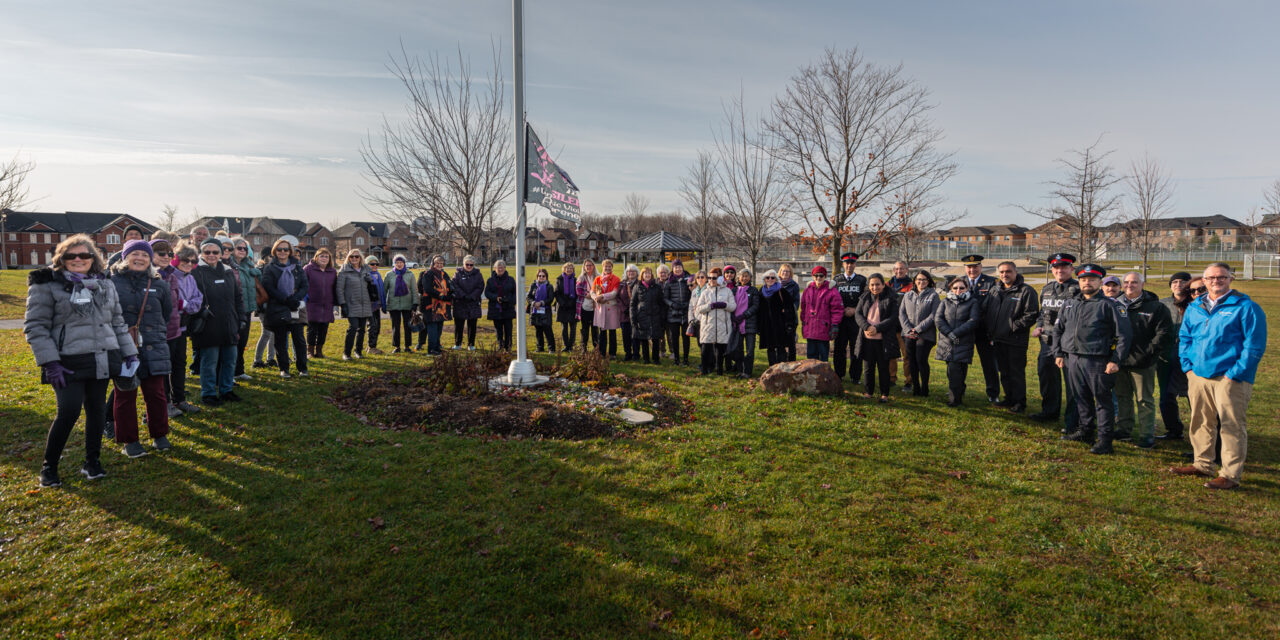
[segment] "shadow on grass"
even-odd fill
[[[279,415],[293,397],[279,392],[249,391],[244,409],[203,412],[194,427],[178,428],[173,453],[139,460],[151,477],[168,481],[162,489],[145,495],[101,491],[90,498],[109,514],[153,531],[211,561],[252,592],[290,614],[294,624],[324,637],[410,637],[442,635],[555,637],[593,635],[613,637],[664,627],[662,611],[696,612],[703,622],[737,636],[753,628],[735,609],[693,592],[718,572],[701,560],[745,554],[705,535],[657,518],[638,518],[648,505],[671,502],[673,495],[624,484],[622,464],[585,442],[505,441],[378,431],[361,426],[319,399],[326,392],[314,386],[303,393],[305,414]]]

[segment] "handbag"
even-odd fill
[[[410,332],[417,333],[425,331],[425,322],[422,313],[419,311],[414,311],[411,316],[408,324]]]
[[[136,348],[142,348],[142,340],[140,336],[140,326],[146,309],[146,305],[149,297],[150,290],[150,284],[148,284],[145,290],[143,300],[139,311],[137,320],[134,325],[128,327],[128,332]]]
[[[261,308],[269,299],[269,295],[259,279],[255,279],[256,295],[256,304]]]

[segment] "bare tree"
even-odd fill
[[[172,232],[176,230],[177,226],[176,222],[179,214],[179,207],[175,205],[170,205],[166,203],[162,205],[162,212],[159,225],[161,229]]]
[[[862,216],[876,214],[874,206],[902,190],[927,195],[957,172],[951,154],[936,149],[943,133],[931,123],[929,91],[904,75],[901,65],[885,68],[865,61],[856,48],[843,51],[828,48],[818,62],[801,69],[774,104],[771,118],[767,123],[775,154],[788,179],[792,202],[814,244],[816,253],[829,253],[835,269],[845,244],[860,236],[866,237],[868,227],[884,227],[889,221],[883,216],[869,223]],[[874,232],[869,237],[884,238],[886,234]]]
[[[631,192],[625,198],[620,212],[627,217],[634,217],[643,216],[647,211],[651,203],[649,198],[635,192]]]
[[[714,206],[726,219],[728,237],[746,251],[749,265],[754,274],[759,256],[773,235],[783,231],[782,221],[787,213],[786,205],[789,199],[777,157],[770,152],[759,129],[748,127],[743,97],[739,96],[724,106],[724,121],[720,129],[712,134],[718,158],[716,164],[716,186],[712,192]]]
[[[894,249],[895,257],[910,263],[922,258],[929,236],[967,216],[968,212],[942,207],[942,199],[937,193],[916,191],[907,187],[895,193],[891,202],[886,205],[885,217],[888,221],[885,243]]]
[[[16,154],[10,161],[0,166],[0,222],[7,221],[8,212],[25,205],[28,201],[29,189],[26,184],[26,179],[35,167],[35,163],[31,161],[23,161]],[[8,253],[5,243],[7,236],[4,229],[0,227],[0,269],[7,268],[6,262]]]
[[[701,247],[700,268],[705,268],[711,258],[711,240],[716,231],[716,212],[715,205],[716,169],[714,157],[707,151],[701,149],[685,176],[680,179],[680,184],[677,190],[686,203],[691,218],[689,228],[692,237]]]
[[[1151,249],[1155,241],[1160,219],[1172,211],[1173,205],[1174,184],[1171,177],[1158,161],[1148,155],[1144,155],[1143,160],[1131,162],[1130,173],[1125,179],[1131,191],[1132,207],[1130,216],[1126,223],[1127,230],[1137,235],[1132,246],[1136,247],[1141,257],[1144,279],[1147,274]]]
[[[1046,207],[1032,207],[1017,205],[1022,210],[1036,216],[1061,223],[1071,235],[1070,248],[1082,263],[1099,259],[1099,247],[1107,238],[1106,228],[1114,219],[1121,205],[1123,195],[1111,192],[1112,187],[1124,180],[1124,176],[1118,176],[1107,160],[1114,150],[1100,151],[1101,135],[1093,144],[1081,150],[1070,150],[1068,158],[1060,158],[1056,161],[1065,169],[1066,174],[1062,179],[1046,182],[1052,188],[1048,197],[1052,204]]]
[[[493,230],[499,206],[513,194],[514,176],[511,152],[511,121],[505,110],[505,92],[498,51],[494,51],[492,71],[475,89],[470,63],[460,52],[456,68],[435,54],[426,61],[410,57],[402,46],[399,58],[393,57],[389,68],[408,92],[410,100],[404,122],[394,123],[385,116],[377,141],[371,135],[361,146],[369,188],[359,189],[370,211],[381,220],[408,222],[424,217],[434,220],[442,232],[450,233],[464,252],[475,253],[485,235]]]

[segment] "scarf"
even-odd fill
[[[296,284],[295,276],[293,272],[298,263],[292,261],[288,264],[282,266],[282,271],[277,283],[277,290],[281,296],[287,298],[293,295]]]
[[[607,294],[617,290],[621,281],[616,275],[610,274],[597,276],[593,282],[593,286],[598,289],[603,294]]]
[[[778,292],[782,287],[782,283],[776,280],[774,284],[767,285],[762,288],[762,293],[765,297],[769,297]]]
[[[967,300],[970,296],[970,291],[966,291],[960,294],[957,294],[953,292],[948,292],[946,295],[946,299],[954,301],[963,301]]]
[[[393,269],[393,273],[396,275],[393,295],[397,297],[405,296],[409,295],[409,290],[407,284],[404,279],[405,274],[408,272],[407,267],[404,269]]]
[[[534,300],[536,302],[546,303],[550,296],[550,287],[548,283],[535,283],[536,289]]]
[[[577,299],[576,284],[576,275],[562,274],[560,277],[562,281],[562,288],[569,299]]]
[[[738,320],[737,327],[739,333],[745,333],[745,321],[743,318],[748,306],[749,291],[750,287],[742,285],[733,290],[736,306],[734,314],[735,319]]]

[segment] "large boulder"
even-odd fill
[[[768,368],[759,379],[765,390],[779,394],[793,392],[821,395],[840,395],[843,391],[841,381],[828,363],[812,359],[778,363]]]

